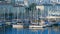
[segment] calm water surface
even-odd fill
[[[6,27],[0,28],[0,34],[60,34],[60,26],[55,26],[53,27],[49,27],[37,29],[26,29],[20,28],[22,29],[18,28],[11,28],[7,27],[6,29]]]

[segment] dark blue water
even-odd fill
[[[37,29],[26,29],[20,28],[22,29],[19,28],[15,28],[9,27],[5,28],[7,27],[1,28],[0,29],[0,34],[60,34],[60,26],[58,27],[50,27]]]

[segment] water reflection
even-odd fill
[[[57,32],[60,31],[60,26],[54,26],[52,29]]]
[[[0,27],[0,34],[60,34],[60,26],[54,26],[52,27],[43,28],[37,29],[26,29],[20,28],[22,29],[16,28],[15,28],[9,27],[11,28],[7,27]]]
[[[0,28],[0,34],[4,34],[5,32],[4,33],[4,28]]]

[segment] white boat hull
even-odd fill
[[[42,26],[36,25],[30,25],[29,28],[42,28],[48,26],[46,25],[40,25]]]
[[[15,24],[17,25],[12,25],[13,28],[23,28],[23,25],[19,25]]]

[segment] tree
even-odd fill
[[[28,22],[27,20],[25,21],[24,19],[23,23],[24,21],[24,26],[29,27],[30,23],[31,23],[30,20],[30,14],[29,13],[31,10],[33,15],[33,11],[36,7],[36,5],[37,4],[33,3],[28,6],[30,7],[25,7],[26,13],[25,12],[27,19],[28,17]]]
[[[26,9],[26,13],[28,16],[29,14],[30,16],[29,11],[32,11],[32,19],[33,17],[33,13],[36,8],[36,3],[33,3],[29,5],[29,7],[24,8]]]
[[[30,10],[32,10],[36,9],[36,3],[33,3],[29,5]]]
[[[30,11],[32,11],[32,20],[33,18],[33,14],[36,9],[36,3],[31,3],[33,4],[29,5]]]

